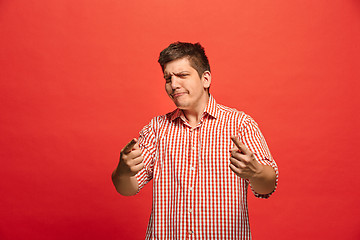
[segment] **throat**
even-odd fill
[[[198,124],[200,121],[201,120],[192,120],[194,121],[189,121],[190,126],[193,128],[195,128]]]
[[[183,111],[185,117],[191,127],[194,128],[198,125],[201,119],[203,113],[191,113]]]
[[[194,128],[198,125],[204,113],[204,112],[209,100],[209,96],[208,95],[204,95],[204,97],[197,100],[196,103],[191,106],[187,107],[186,109],[182,109],[184,115],[191,127]]]

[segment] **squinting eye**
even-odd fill
[[[187,74],[182,74],[180,75],[178,76],[182,78],[183,78],[189,75]]]

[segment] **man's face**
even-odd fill
[[[200,79],[198,72],[190,65],[190,61],[186,58],[182,58],[170,62],[165,65],[164,72],[164,77],[166,81],[165,87],[166,91],[169,96],[174,102],[176,106],[180,109],[185,110],[197,110],[199,107],[206,106],[209,96],[206,90],[210,86],[211,80],[211,76],[210,72],[206,71]]]

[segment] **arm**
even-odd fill
[[[236,146],[230,149],[231,154],[229,166],[234,173],[238,176],[244,179],[249,179],[253,190],[260,194],[267,194],[273,192],[275,188],[276,182],[276,176],[275,171],[272,167],[265,165],[259,163],[255,158],[253,153],[236,137],[232,135],[231,139]]]
[[[267,165],[263,165],[259,163],[262,169],[261,171],[249,179],[252,187],[254,191],[260,194],[268,194],[274,191],[275,190],[275,186],[276,176],[275,171],[272,167]]]
[[[121,195],[126,196],[131,196],[136,194],[138,190],[138,184],[137,180],[135,176],[129,176],[131,177],[125,176],[123,176],[119,175],[118,171],[116,168],[112,174],[112,181],[118,193],[119,192]]]
[[[133,139],[121,150],[120,155],[119,163],[117,167],[112,174],[112,181],[116,189],[121,195],[128,196],[134,195],[137,193],[139,186],[137,180],[135,176],[137,172],[144,168],[143,158],[141,155],[141,151],[138,144],[136,139]]]

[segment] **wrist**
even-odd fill
[[[125,176],[124,171],[121,170],[120,166],[118,166],[113,172],[112,176],[115,178],[120,179],[124,177]]]
[[[264,165],[263,165],[259,163],[258,162],[258,166],[257,166],[255,171],[254,172],[253,176],[250,178],[248,179],[251,181],[256,181],[262,179],[264,174]]]

